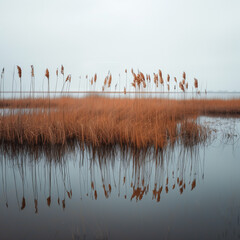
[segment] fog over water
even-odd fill
[[[113,77],[118,80],[120,72],[124,76],[124,69],[132,67],[148,73],[156,72],[159,68],[163,70],[164,78],[168,72],[173,77],[181,78],[182,71],[186,71],[188,80],[193,82],[193,76],[199,79],[201,89],[240,91],[240,80],[239,61],[240,53],[240,16],[238,12],[240,8],[240,2],[236,0],[227,1],[223,0],[198,0],[194,1],[186,0],[174,0],[170,1],[164,0],[133,0],[129,1],[125,0],[90,0],[86,1],[68,0],[54,0],[50,1],[42,0],[31,1],[27,0],[0,0],[0,51],[1,55],[0,62],[0,68],[5,67],[5,89],[11,89],[11,83],[14,65],[20,65],[23,70],[23,89],[29,89],[31,64],[35,65],[36,79],[36,88],[41,90],[46,66],[50,71],[50,77],[53,86],[56,79],[55,74],[56,68],[63,64],[67,73],[72,73],[72,82],[70,90],[78,90],[79,76],[92,75],[96,72],[100,75],[98,85],[100,89],[105,76],[109,70],[113,73]]]

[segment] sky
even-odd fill
[[[139,70],[146,73],[158,72],[158,68],[163,71],[163,75],[170,74],[171,79],[175,76],[181,80],[182,72],[186,72],[188,81],[192,85],[194,77],[199,80],[199,88],[203,90],[240,91],[240,0],[234,0],[84,0],[0,0],[0,68],[5,68],[4,85],[5,89],[11,89],[13,76],[15,74],[14,88],[18,89],[19,83],[17,76],[16,64],[22,68],[23,76],[23,88],[28,90],[30,79],[30,65],[34,65],[36,77],[36,89],[41,90],[47,86],[44,76],[46,67],[50,72],[50,84],[53,90],[56,80],[55,70],[63,65],[65,69],[65,75],[72,74],[71,90],[82,89],[86,86],[84,76],[98,74],[97,87],[101,88],[105,77],[110,69],[115,81],[119,81],[119,75],[122,89],[125,81],[124,70],[133,68],[135,72]]]

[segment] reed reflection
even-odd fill
[[[73,197],[73,191],[76,199],[89,199],[96,200],[106,198],[122,198],[137,202],[145,198],[149,197],[158,202],[169,193],[172,191],[182,194],[186,191],[191,191],[195,189],[198,182],[204,178],[204,156],[200,158],[199,147],[184,148],[180,145],[161,152],[157,154],[152,150],[137,152],[132,149],[108,148],[93,149],[86,146],[85,151],[78,150],[76,144],[68,147],[41,149],[37,148],[31,151],[28,149],[11,149],[2,148],[0,166],[2,175],[1,180],[1,197],[6,207],[10,207],[15,201],[20,212],[28,208],[33,208],[36,215],[40,208],[46,205],[50,208],[54,205],[58,205],[63,211]],[[9,194],[14,190],[15,194]]]

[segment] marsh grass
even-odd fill
[[[197,122],[197,118],[202,115],[217,116],[240,116],[240,100],[181,100],[159,99],[113,99],[101,97],[95,97],[91,96],[83,99],[65,98],[51,99],[51,118],[49,118],[49,112],[43,109],[48,109],[49,103],[47,99],[33,99],[29,102],[28,99],[16,100],[5,100],[0,102],[0,107],[15,108],[43,108],[42,111],[27,111],[20,114],[10,114],[0,117],[0,141],[5,143],[33,145],[64,145],[71,141],[78,141],[82,146],[85,144],[94,146],[94,147],[119,145],[121,147],[131,147],[139,149],[146,149],[153,146],[156,150],[164,148],[169,145],[179,142],[189,145],[193,145],[206,140],[210,131]]]

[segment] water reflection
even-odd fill
[[[156,155],[153,149],[146,152],[137,152],[132,150],[108,149],[91,149],[86,147],[84,151],[76,150],[77,146],[73,145],[67,147],[36,149],[29,150],[11,147],[11,149],[2,147],[0,160],[1,176],[1,197],[4,201],[6,208],[11,207],[14,202],[17,204],[19,211],[25,210],[28,206],[33,207],[36,214],[39,212],[39,205],[46,204],[49,208],[53,205],[57,205],[64,210],[74,195],[78,196],[80,199],[87,198],[94,200],[113,198],[122,198],[137,202],[149,197],[156,202],[160,202],[162,198],[173,191],[177,191],[180,195],[188,191],[193,191],[204,177],[204,157],[199,154],[198,147],[184,148],[178,146],[164,151]],[[9,201],[9,195],[11,195],[11,201]],[[14,190],[14,195],[10,193]]]

